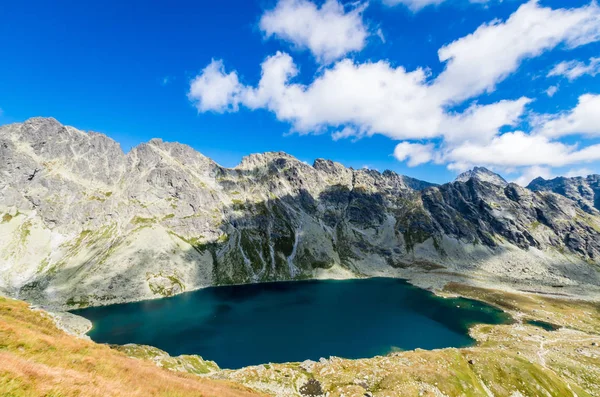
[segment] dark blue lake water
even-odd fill
[[[474,341],[468,336],[468,328],[475,323],[495,324],[509,322],[509,316],[497,309],[479,302],[465,299],[443,299],[398,279],[375,278],[370,279],[335,281],[310,281],[207,288],[164,299],[83,309],[73,312],[92,321],[93,328],[88,335],[96,342],[119,344],[133,343],[151,345],[167,351],[170,355],[197,354],[207,359],[216,361],[220,367],[233,369],[260,363],[297,361],[333,356],[349,358],[362,358],[385,354],[398,349],[461,347],[469,345]]]

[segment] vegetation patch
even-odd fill
[[[32,224],[31,220],[26,220],[19,228],[19,240],[21,244],[25,244],[26,243],[28,238],[31,234],[31,230]]]
[[[308,380],[307,382],[300,387],[299,391],[302,396],[315,397],[324,395],[323,390],[319,381],[313,378]]]
[[[137,225],[149,225],[156,222],[156,218],[152,217],[153,218],[148,218],[139,216],[135,216],[131,221],[132,224]]]
[[[77,296],[73,297],[70,297],[66,302],[67,305],[71,307],[83,308],[89,306],[90,302],[88,297],[84,296]]]
[[[177,275],[173,274],[163,274],[161,271],[157,274],[147,273],[146,278],[148,285],[153,294],[158,295],[165,297],[172,296],[178,293],[185,291],[185,286],[183,282],[179,279]]]
[[[246,208],[245,201],[237,199],[232,199],[232,208],[235,210],[243,210]]]

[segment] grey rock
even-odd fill
[[[585,177],[572,177],[574,178],[560,177],[550,180],[546,180],[540,177],[533,180],[527,187],[534,191],[550,191],[566,197],[578,203],[581,208],[588,213],[597,215],[600,210],[600,175],[596,174]]]
[[[310,166],[281,151],[249,155],[236,168],[225,168],[186,145],[154,139],[125,154],[116,142],[99,133],[87,133],[62,125],[53,119],[37,118],[0,128],[0,292],[60,309],[161,297],[213,285],[330,277],[383,276],[420,278],[433,285],[444,277],[468,276],[528,286],[574,286],[588,291],[600,286],[600,216],[583,207],[578,197],[558,194],[549,189],[536,192],[507,182],[485,169],[477,168],[467,177],[439,186],[386,171],[355,170],[328,160],[318,159]]]
[[[476,179],[482,182],[487,182],[503,186],[507,185],[509,183],[499,175],[491,171],[484,167],[476,167],[471,170],[465,172],[459,175],[455,180],[457,182],[466,182],[472,178]]]

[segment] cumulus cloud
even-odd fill
[[[441,48],[438,53],[441,62],[446,62],[446,68],[437,78],[435,84],[439,95],[449,100],[457,102],[482,93],[492,91],[498,83],[515,71],[523,60],[541,55],[545,51],[552,49],[563,42],[569,49],[600,39],[600,7],[594,3],[584,7],[569,9],[553,9],[540,6],[537,1],[533,0],[522,5],[504,22],[497,20],[482,25],[473,33],[459,39]]]
[[[266,37],[275,37],[291,43],[299,48],[308,48],[320,63],[329,63],[351,52],[361,50],[365,45],[369,32],[362,18],[362,13],[367,3],[358,3],[347,11],[344,6],[336,0],[327,0],[319,7],[310,0],[279,0],[275,8],[264,13],[260,21],[260,29],[265,33]]]
[[[442,47],[438,53],[440,61],[447,63],[439,76],[432,76],[427,68],[408,69],[382,61],[361,63],[348,59],[343,59],[321,69],[311,82],[303,84],[294,81],[299,69],[290,55],[281,51],[265,59],[261,66],[261,76],[257,85],[242,85],[235,71],[227,72],[220,61],[213,61],[192,83],[189,96],[200,111],[236,111],[241,105],[251,109],[266,109],[274,113],[278,120],[290,123],[294,131],[301,134],[331,131],[334,139],[363,138],[377,133],[402,142],[394,150],[394,157],[413,166],[433,161],[457,170],[476,165],[488,165],[507,169],[517,167],[551,167],[600,160],[600,145],[579,148],[551,140],[556,136],[578,133],[596,134],[600,123],[592,110],[600,108],[595,96],[581,96],[579,106],[566,114],[540,116],[535,119],[536,127],[534,134],[517,131],[501,133],[504,126],[518,128],[532,99],[525,97],[507,99],[485,104],[469,101],[485,92],[493,91],[497,84],[516,71],[523,60],[537,56],[560,45],[567,49],[600,40],[600,11],[596,3],[573,9],[553,9],[540,6],[536,0],[521,5],[505,22],[496,20],[481,26],[473,33]],[[276,8],[283,4],[300,4],[306,1],[281,1]],[[461,111],[452,110],[456,105],[465,105]],[[326,3],[320,9],[313,5],[312,12],[320,12]]]
[[[394,67],[385,61],[359,63],[344,59],[323,70],[310,84],[305,85],[291,82],[298,72],[293,60],[288,54],[280,52],[266,59],[262,65],[262,75],[257,87],[241,86],[236,72],[226,73],[220,61],[215,61],[193,81],[190,97],[205,109],[218,111],[235,110],[240,103],[252,109],[266,108],[274,112],[279,120],[290,122],[296,131],[303,133],[318,131],[331,127],[336,128],[351,126],[358,136],[367,136],[378,133],[394,139],[422,139],[444,135],[451,140],[454,135],[462,139],[472,135],[478,138],[482,136],[491,137],[504,125],[513,125],[522,113],[529,99],[505,100],[491,105],[474,105],[461,114],[449,113],[446,108],[490,90],[517,68],[520,61],[563,43],[572,46],[593,40],[600,26],[600,12],[595,4],[570,10],[543,8],[535,0],[522,5],[505,23],[496,21],[482,26],[472,34],[457,40],[439,50],[440,61],[447,61],[445,70],[435,79],[430,79],[426,69],[420,68],[410,71],[400,66]],[[209,83],[222,89],[217,93],[209,92]],[[295,4],[292,0],[278,4]]]
[[[422,144],[406,142],[401,142],[395,147],[394,156],[398,161],[407,161],[407,164],[411,167],[430,162],[434,159],[434,154],[435,146],[432,144]]]
[[[431,95],[429,86],[425,83],[426,74],[421,68],[409,73],[401,67],[393,68],[386,62],[356,64],[349,60],[339,62],[309,85],[294,84],[288,81],[297,74],[297,68],[288,54],[278,53],[265,61],[262,66],[262,76],[256,88],[244,87],[240,90],[238,85],[230,84],[232,95],[225,95],[226,90],[222,93],[224,97],[230,98],[232,107],[236,109],[240,102],[252,109],[266,108],[274,112],[279,120],[291,122],[299,133],[315,132],[332,126],[352,125],[357,128],[344,129],[338,137],[367,136],[377,133],[396,139],[407,139],[430,138],[444,134],[450,139],[470,137],[475,139],[494,135],[501,126],[510,125],[517,121],[530,99],[522,98],[513,101],[505,100],[489,105],[473,105],[461,114],[444,112],[442,103]],[[197,80],[239,81],[235,72],[227,74],[221,69],[218,75],[212,74],[215,68],[210,68],[211,75],[201,75]],[[221,103],[217,103],[217,111],[223,107]]]
[[[568,171],[565,175],[567,177],[584,177],[590,175],[594,173],[592,169],[586,168],[579,168],[575,169],[572,169]]]
[[[222,61],[213,60],[207,67],[203,69],[202,73],[194,78],[191,82],[188,97],[194,104],[199,112],[213,111],[222,113],[226,111],[237,111],[239,101],[238,97],[242,90],[242,86],[238,79],[237,73],[233,72],[228,74],[225,73]]]
[[[496,136],[490,141],[484,144],[465,142],[449,149],[444,155],[444,161],[451,163],[457,168],[480,164],[504,167],[516,167],[540,165],[551,166],[562,166],[583,161],[600,160],[600,145],[595,145],[596,153],[591,153],[587,150],[594,146],[579,150],[576,145],[567,145],[561,142],[553,141],[543,135],[531,135],[521,131],[515,131]]]
[[[556,76],[565,76],[570,82],[584,75],[588,75],[595,76],[600,73],[600,58],[592,57],[587,64],[578,60],[560,62],[554,66],[547,76],[549,77]]]
[[[225,89],[219,98],[230,98],[229,108],[236,109],[240,103],[252,109],[265,108],[273,112],[279,120],[290,122],[295,130],[302,134],[322,131],[330,127],[341,128],[341,132],[335,133],[336,138],[369,136],[375,134],[381,134],[397,140],[430,138],[445,135],[449,140],[467,138],[479,139],[493,136],[501,126],[514,124],[519,118],[530,99],[505,100],[487,105],[473,105],[461,113],[446,112],[443,103],[432,92],[432,88],[427,82],[427,73],[422,69],[407,71],[402,67],[393,67],[385,61],[358,64],[348,59],[339,61],[308,85],[292,83],[291,79],[297,74],[297,68],[289,54],[279,52],[262,63],[262,75],[257,87],[239,86],[237,74],[233,72],[227,74],[222,67],[209,69],[209,75],[202,74],[197,78],[205,87],[210,80],[233,82],[228,84],[230,95]],[[201,104],[204,91],[198,91],[198,97],[191,93],[191,97]],[[213,100],[215,112],[225,108],[221,102]]]
[[[554,176],[551,169],[547,167],[533,166],[525,169],[521,175],[513,181],[513,182],[525,187],[534,179],[538,177],[541,177],[545,179],[552,179]]]
[[[515,126],[520,120],[521,116],[524,112],[526,107],[532,100],[526,97],[522,97],[516,100],[502,100],[498,102],[487,105],[483,105],[473,104],[462,113],[458,114],[451,112],[444,122],[442,130],[446,143],[452,144],[468,140],[472,142],[486,142],[493,138],[502,126]]]
[[[439,161],[449,164],[448,169],[460,171],[471,168],[477,165],[484,165],[498,169],[509,170],[526,167],[561,167],[573,164],[588,163],[600,160],[600,144],[580,148],[576,145],[568,145],[561,142],[551,140],[544,136],[527,134],[521,131],[500,134],[487,144],[475,144],[468,142],[443,150]]]
[[[545,115],[535,118],[533,122],[537,125],[535,131],[540,134],[551,137],[559,137],[576,134],[582,134],[590,136],[600,136],[600,95],[585,94],[579,97],[578,104],[572,110],[555,115]]]

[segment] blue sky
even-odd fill
[[[0,123],[20,122],[35,116],[50,116],[77,128],[102,132],[120,142],[124,150],[155,137],[186,143],[225,166],[235,166],[246,153],[283,150],[309,163],[321,156],[351,166],[385,169],[436,182],[450,181],[461,171],[474,165],[486,165],[512,180],[525,183],[533,177],[600,173],[600,52],[600,12],[597,4],[578,0],[487,0],[372,0],[368,2],[285,0],[126,2],[109,0],[102,2],[60,1],[5,2],[0,7],[0,50]],[[260,78],[264,76],[288,76],[284,80]]]

